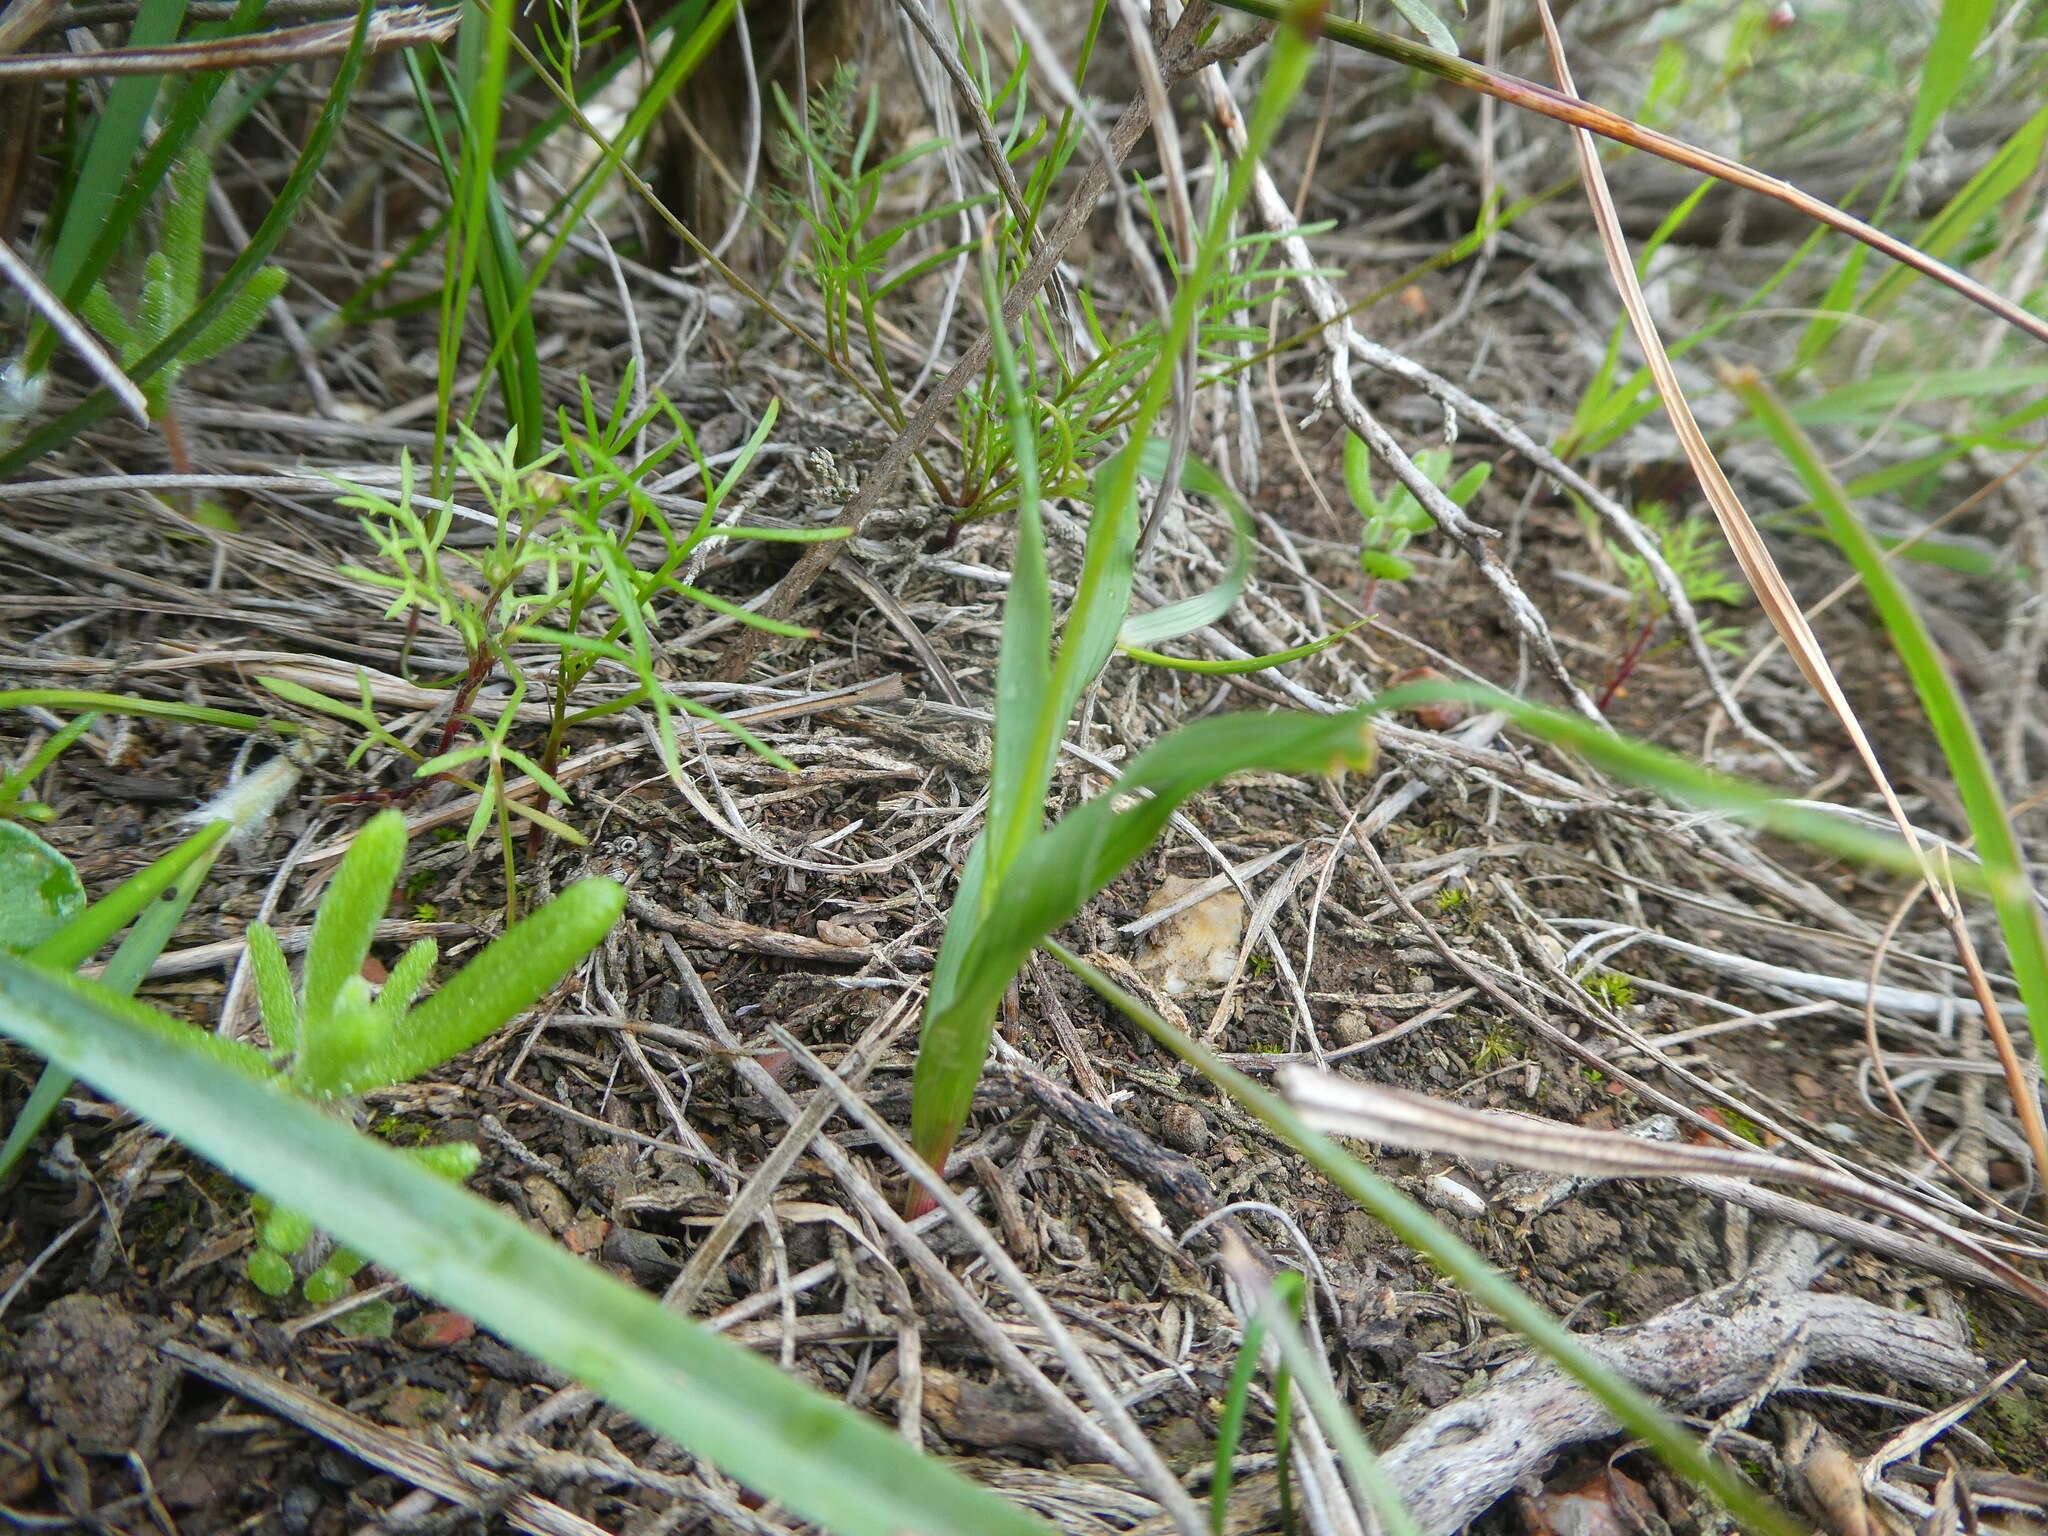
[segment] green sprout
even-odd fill
[[[200,304],[206,201],[213,170],[205,152],[189,154],[170,179],[157,249],[147,256],[133,314],[124,311],[104,282],[95,284],[80,307],[83,316],[114,348],[129,368],[154,352],[195,314]],[[188,474],[192,467],[171,409],[171,395],[182,372],[192,364],[209,360],[246,339],[288,280],[284,268],[265,266],[258,269],[213,320],[158,369],[139,382],[152,419],[161,424],[176,469]],[[228,515],[218,508],[200,507],[216,521]]]
[[[275,930],[260,921],[249,925],[248,948],[260,1012],[271,1045],[269,1065],[282,1085],[298,1096],[352,1110],[364,1093],[416,1078],[480,1042],[551,988],[608,933],[624,905],[621,887],[604,878],[580,881],[510,928],[445,985],[418,1004],[439,952],[430,938],[411,945],[391,967],[381,987],[375,989],[361,973],[379,921],[398,887],[407,834],[403,816],[386,810],[359,831],[320,903],[296,985]],[[257,1246],[246,1267],[251,1282],[271,1296],[287,1295],[298,1277],[292,1259],[311,1247],[315,1225],[297,1210],[258,1202]],[[319,1306],[345,1295],[363,1259],[348,1249],[335,1249],[303,1279],[305,1299]],[[404,1155],[441,1177],[459,1181],[475,1170],[481,1154],[468,1142],[404,1147]]]
[[[1514,1060],[1521,1038],[1513,1028],[1503,1023],[1497,1023],[1490,1027],[1472,1056],[1472,1070],[1483,1075],[1505,1065]]]
[[[76,717],[53,733],[41,746],[26,755],[19,765],[0,774],[0,821],[49,822],[55,814],[51,806],[30,797],[34,782],[91,726],[96,716],[85,714]]]
[[[1360,549],[1360,566],[1373,581],[1406,581],[1414,575],[1414,565],[1401,553],[1413,537],[1434,527],[1434,519],[1405,486],[1397,482],[1383,500],[1371,479],[1371,450],[1356,434],[1347,434],[1344,452],[1344,476],[1347,490],[1364,523]],[[1490,477],[1491,463],[1476,464],[1446,490],[1446,496],[1455,506],[1464,507]],[[1414,456],[1415,467],[1433,484],[1443,488],[1452,464],[1449,450],[1431,448]]]
[[[1724,542],[1712,520],[1695,516],[1674,519],[1664,504],[1651,502],[1636,508],[1635,517],[1654,542],[1689,604],[1696,608],[1709,603],[1738,608],[1749,601],[1749,589],[1720,563]],[[1629,587],[1633,641],[1618,660],[1597,704],[1604,711],[1643,662],[1680,642],[1676,634],[1652,645],[1660,630],[1668,629],[1671,611],[1645,557],[1596,530],[1591,510],[1581,505],[1581,518],[1600,540]],[[1699,634],[1706,645],[1739,658],[1746,653],[1739,626],[1701,624]]]
[[[1611,971],[1599,971],[1582,978],[1579,985],[1590,995],[1613,1009],[1622,1009],[1634,1006],[1638,999],[1636,985],[1633,979],[1620,973]]]
[[[1227,1527],[1229,1498],[1234,1479],[1236,1455],[1248,1410],[1251,1385],[1261,1362],[1267,1328],[1263,1320],[1255,1316],[1246,1322],[1239,1351],[1226,1391],[1214,1449],[1210,1499],[1210,1529],[1214,1536],[1221,1536]],[[1291,1461],[1287,1453],[1292,1375],[1284,1361],[1274,1362],[1272,1383],[1274,1458],[1279,1469],[1283,1529],[1292,1530],[1292,1490],[1288,1475]],[[1301,1319],[1306,1303],[1306,1280],[1299,1271],[1282,1269],[1271,1277],[1274,1295],[1295,1321]]]
[[[1726,544],[1712,520],[1695,516],[1674,519],[1665,505],[1652,502],[1636,508],[1635,518],[1650,534],[1688,602],[1696,606],[1712,603],[1730,607],[1744,606],[1750,599],[1749,587],[1720,564]],[[1649,617],[1668,618],[1669,610],[1644,557],[1602,535],[1607,548],[1630,588],[1633,609]],[[1739,629],[1707,627],[1701,631],[1707,643],[1738,657],[1744,653]]]

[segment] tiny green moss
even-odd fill
[[[1600,971],[1582,978],[1580,985],[1590,995],[1614,1009],[1631,1008],[1637,1001],[1636,985],[1631,978],[1616,972]]]
[[[1474,1052],[1472,1059],[1473,1071],[1484,1074],[1505,1065],[1514,1058],[1519,1041],[1516,1031],[1504,1023],[1497,1023],[1489,1029]]]

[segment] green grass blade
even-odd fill
[[[1491,1310],[1596,1397],[1631,1434],[1645,1442],[1676,1471],[1706,1488],[1748,1529],[1776,1536],[1795,1536],[1798,1528],[1709,1453],[1644,1393],[1619,1376],[1539,1304],[1490,1266],[1488,1261],[1406,1195],[1304,1121],[1283,1100],[1256,1085],[1089,964],[1052,942],[1046,947],[1067,968],[1164,1047],[1220,1087],[1479,1304]]]
[[[9,810],[24,800],[35,780],[53,764],[91,725],[97,716],[88,713],[79,715],[54,732],[40,747],[0,781],[0,815],[24,815],[23,809]]]
[[[1005,868],[1042,825],[1044,801],[1066,715],[1055,717],[1051,689],[1053,619],[1042,512],[1036,433],[1009,330],[1003,319],[994,253],[984,249],[982,264],[984,296],[991,327],[993,360],[1009,425],[1018,491],[1017,530],[1010,583],[1006,594],[997,675],[989,818],[983,841],[991,848],[986,858],[997,872]],[[978,918],[984,897],[977,879],[974,891],[963,888],[955,901]]]
[[[61,929],[30,951],[26,958],[39,964],[67,970],[84,962],[182,878],[188,869],[203,860],[208,868],[231,827],[224,821],[209,824],[75,916]]]
[[[1382,693],[1370,707],[1375,714],[1395,714],[1419,705],[1454,701],[1505,714],[1525,731],[1572,750],[1605,772],[1702,809],[1729,813],[1763,830],[1917,879],[1923,871],[1919,858],[1900,838],[1795,802],[1749,782],[1711,771],[1675,754],[1620,735],[1573,714],[1520,700],[1484,685],[1445,681],[1407,685]],[[1987,872],[1973,862],[1958,861],[1949,872],[1960,887],[1981,890],[1988,886]]]
[[[188,152],[212,152],[193,148],[203,129],[215,144],[234,132],[286,73],[281,66],[232,99],[217,119],[209,120],[214,103],[231,76],[225,71],[204,71],[179,78],[163,118],[163,125],[128,177],[125,186],[84,257],[74,286],[87,288],[106,271],[172,167]],[[192,39],[243,36],[259,27],[265,0],[239,0],[234,14],[225,23],[196,25],[188,34]]]
[[[252,732],[274,730],[289,734],[301,729],[295,723],[178,702],[68,689],[34,688],[0,691],[0,709],[38,706],[56,709],[88,709],[116,715],[172,720],[183,723],[212,725]]]
[[[1053,676],[1053,695],[1063,722],[1112,653],[1128,609],[1138,528],[1138,486],[1146,444],[1171,392],[1174,367],[1214,285],[1228,250],[1230,223],[1250,192],[1254,170],[1306,79],[1314,58],[1314,45],[1298,26],[1288,23],[1275,33],[1265,82],[1249,124],[1245,151],[1234,158],[1223,191],[1214,201],[1193,265],[1176,292],[1166,331],[1130,422],[1132,444],[1110,458],[1095,477],[1094,509],[1075,608],[1068,621]]]
[[[1224,616],[1237,601],[1250,574],[1253,531],[1250,515],[1233,489],[1204,462],[1190,454],[1184,458],[1180,483],[1184,490],[1211,497],[1226,509],[1233,525],[1232,559],[1222,579],[1208,590],[1125,620],[1118,641],[1123,648],[1148,648],[1202,629]],[[1155,438],[1143,446],[1139,475],[1154,480],[1164,474],[1169,444]]]
[[[1114,787],[1077,808],[1035,840],[1002,873],[1000,898],[971,926],[951,922],[941,949],[945,963],[935,968],[914,1070],[913,1144],[929,1162],[941,1160],[964,1122],[989,1049],[995,1011],[1007,987],[1034,948],[1143,853],[1186,798],[1233,774],[1249,771],[1315,774],[1369,766],[1372,748],[1362,711],[1336,716],[1249,714],[1214,717],[1176,730],[1136,758]]]
[[[1899,176],[1903,176],[1926,142],[1935,125],[1954,102],[1967,78],[1972,58],[1996,9],[1993,0],[1943,0],[1934,35],[1922,67],[1919,86],[1899,161]]]
[[[1952,775],[1989,881],[1989,893],[2004,935],[2014,980],[2026,1008],[2039,1062],[2048,1062],[2048,945],[2008,810],[1980,735],[1939,648],[1897,572],[1852,509],[1838,482],[1775,394],[1758,379],[1736,380],[1733,386],[1799,474],[1834,539],[1855,570],[1910,677]]]
[[[156,862],[146,876],[177,860],[172,882],[149,900],[106,968],[100,984],[124,997],[131,995],[168,944],[219,853],[226,823],[214,823],[174,853]],[[54,1063],[46,1063],[29,1099],[0,1147],[0,1181],[5,1177],[73,1085],[73,1076]],[[79,925],[95,909],[89,909],[67,927]],[[190,857],[176,859],[190,848]]]
[[[363,0],[347,50],[339,61],[322,110],[275,202],[212,290],[159,345],[127,369],[130,377],[138,386],[174,362],[244,287],[300,217],[300,209],[311,194],[363,70],[374,0]],[[44,454],[72,440],[80,432],[112,412],[119,404],[111,391],[101,388],[0,458],[0,479],[12,478]]]
[[[1241,1242],[1225,1239],[1226,1262],[1239,1269],[1240,1281],[1255,1297],[1259,1317],[1270,1331],[1284,1364],[1276,1378],[1276,1450],[1287,1427],[1287,1410],[1281,1384],[1291,1379],[1309,1400],[1317,1423],[1323,1427],[1358,1500],[1372,1509],[1388,1536],[1423,1536],[1423,1531],[1331,1379],[1328,1364],[1311,1348],[1298,1323],[1306,1294],[1299,1272],[1287,1271],[1270,1285],[1258,1274]]]
[[[2048,105],[2035,112],[1920,231],[1914,245],[1929,256],[1946,257],[1986,218],[1995,215],[1999,205],[2035,175],[2048,148]],[[1856,308],[1862,315],[1877,316],[1889,308],[1919,274],[1911,268],[1894,268],[1885,272]]]
[[[461,1310],[510,1343],[589,1385],[600,1397],[809,1521],[848,1536],[1046,1536],[1050,1528],[915,1451],[883,1426],[796,1382],[767,1361],[690,1323],[408,1158],[271,1086],[260,1053],[238,1046],[251,1071],[223,1066],[220,1037],[187,1028],[82,982],[9,959],[0,963],[0,1030],[49,1057],[283,1207],[296,1210],[443,1305]]]
[[[1933,129],[1952,104],[1967,78],[1971,60],[1995,9],[1990,0],[1943,0],[1933,39],[1922,64],[1914,108],[1893,169],[1876,206],[1872,221],[1880,221],[1891,207]],[[1815,358],[1843,325],[1845,315],[1869,312],[1869,300],[1856,300],[1867,253],[1860,247],[1849,254],[1801,339],[1796,355],[1801,366]]]
[[[107,91],[106,104],[94,121],[82,160],[78,163],[44,275],[48,286],[74,307],[107,264],[103,258],[96,269],[87,261],[107,228],[124,183],[142,152],[150,113],[160,89],[162,75],[139,75],[115,80]],[[131,47],[152,48],[175,40],[184,18],[186,0],[143,0],[127,40]],[[47,362],[49,342],[41,339],[31,346],[32,368]],[[116,234],[116,247],[141,211],[139,206],[130,211],[128,226]]]
[[[1218,1421],[1213,1457],[1210,1493],[1210,1528],[1213,1536],[1223,1536],[1226,1526],[1229,1496],[1235,1473],[1235,1458],[1247,1412],[1251,1382],[1259,1366],[1265,1326],[1255,1316],[1246,1322],[1238,1356],[1223,1397],[1223,1409]]]
[[[1216,660],[1179,658],[1127,645],[1119,647],[1130,659],[1149,665],[1207,675],[1241,675],[1266,670],[1315,655],[1334,645],[1368,621],[1360,621],[1319,639],[1283,651],[1242,658]]]
[[[1080,698],[1112,655],[1129,608],[1138,526],[1137,491],[1145,446],[1171,392],[1174,360],[1180,357],[1230,247],[1229,223],[1251,189],[1254,168],[1307,77],[1316,50],[1301,25],[1280,27],[1243,152],[1233,161],[1224,189],[1214,199],[1194,264],[1175,295],[1168,324],[1128,423],[1132,441],[1096,473],[1094,506],[1076,598],[1039,701],[1029,710],[1015,692],[999,703],[996,735],[1004,782],[991,798],[988,824],[968,860],[933,974],[920,1041],[914,1088],[913,1140],[920,1155],[941,1166],[972,1101],[1007,975],[991,987],[988,953],[1007,954],[1020,965],[1034,941],[989,943],[986,931],[1043,934],[1073,915],[1074,869],[1046,872],[1041,890],[1013,881],[1011,870],[1045,840],[1034,838],[1061,733]],[[1029,586],[1018,610],[1017,677],[1037,676],[1036,650],[1046,621]],[[1018,927],[1010,903],[1020,893],[1033,904],[1033,921]],[[1012,415],[1010,432],[1020,445],[1033,434],[1018,429]]]

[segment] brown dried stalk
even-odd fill
[[[1856,1201],[1945,1240],[1964,1251],[2038,1305],[2048,1308],[2048,1289],[1974,1237],[1946,1223],[1923,1206],[1852,1176],[1763,1153],[1730,1147],[1648,1142],[1625,1134],[1592,1130],[1529,1116],[1488,1113],[1291,1064],[1277,1070],[1275,1079],[1291,1105],[1319,1130],[1366,1141],[1587,1177],[1640,1178],[1697,1175],[1760,1179],[1799,1185]]]

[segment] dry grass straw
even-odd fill
[[[1871,742],[1804,613],[1698,425],[1655,324],[1628,253],[1626,238],[1590,131],[1574,125],[1572,135],[1609,272],[1686,457],[1759,604],[1801,672],[1838,719],[1899,832],[1920,863],[1921,878],[1952,939],[2007,1070],[2010,1089],[2033,1156],[2037,1178],[2048,1178],[2048,1137],[2031,1082],[2017,1060],[1999,1006],[1979,960],[1960,909],[1926,855],[1919,833],[1906,813]],[[1568,94],[1575,94],[1569,63],[1547,0],[1537,2],[1558,87]]]

